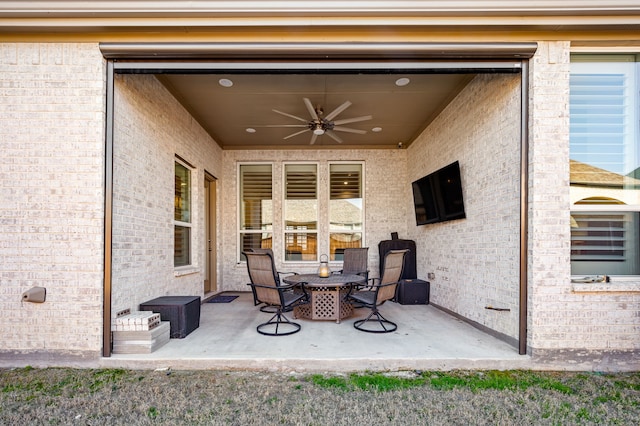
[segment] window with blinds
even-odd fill
[[[240,252],[255,248],[272,248],[273,212],[272,169],[272,164],[241,164],[239,168],[239,180],[240,216],[239,220]]]
[[[292,261],[296,260],[317,261],[318,197],[317,193],[318,177],[318,164],[284,164],[284,191],[285,195],[284,206],[284,236],[285,248],[284,259]]]
[[[329,207],[329,248],[331,260],[341,260],[345,248],[351,248],[362,247],[363,233],[363,163],[334,163],[329,165],[329,192],[330,196]]]
[[[571,75],[570,120],[571,159],[575,161],[590,164],[601,169],[624,174],[629,142],[631,119],[628,115],[630,98],[627,86],[629,82],[629,76],[623,73],[603,74],[585,74],[580,73]]]
[[[597,212],[572,212],[571,257],[573,261],[624,261],[628,235],[627,231],[629,220],[629,214],[621,213]]]
[[[574,202],[571,213],[571,256],[572,274],[599,275],[636,275],[640,273],[638,266],[638,216],[640,193],[638,146],[638,92],[637,88],[638,64],[636,55],[573,55],[572,59],[570,81],[570,168],[571,198],[578,201]]]

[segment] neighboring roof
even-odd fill
[[[570,160],[570,181],[571,185],[576,185],[593,187],[626,188],[640,188],[640,180],[633,177],[618,174],[584,163],[574,160]]]

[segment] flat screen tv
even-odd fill
[[[437,204],[432,186],[432,179],[428,176],[426,176],[412,183],[414,201],[415,213],[417,225],[422,225],[439,222],[440,218]]]
[[[416,221],[417,225],[422,225],[464,218],[466,217],[464,206],[459,162],[455,162],[412,183]]]

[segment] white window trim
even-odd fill
[[[631,278],[627,276],[615,277],[611,277],[611,282],[603,283],[605,282],[595,283],[571,283],[573,293],[626,293],[631,294],[636,293],[640,293],[640,277]]]
[[[174,277],[180,277],[193,274],[200,272],[200,270],[197,266],[191,265],[184,265],[186,266],[175,267],[174,270]]]
[[[331,220],[329,208],[330,200],[331,196],[330,189],[331,184],[330,180],[331,172],[331,165],[342,164],[348,165],[353,164],[357,164],[361,165],[362,203],[362,230],[361,228],[362,237],[361,247],[367,247],[366,242],[366,197],[365,193],[366,183],[366,172],[365,161],[329,161],[327,168],[327,191],[325,201],[327,208],[327,228],[326,243],[327,247],[330,247],[330,234],[334,231],[331,227]],[[329,262],[332,263],[341,264],[343,261],[334,261]]]
[[[572,282],[572,288],[575,293],[584,293],[629,292],[633,293],[640,292],[640,275],[614,275],[609,276],[610,282],[588,283],[576,283]],[[578,47],[572,46],[569,52],[584,55],[593,55],[595,59],[599,56],[620,54],[625,56],[630,55],[640,56],[640,49],[623,46],[593,47]],[[579,212],[587,212],[591,211],[598,212],[604,211],[619,212],[640,212],[640,205],[622,204],[613,204],[608,208],[604,205],[575,204],[571,202],[570,207],[570,213],[574,211]],[[582,277],[584,275],[571,275],[571,279]],[[639,131],[637,121],[635,131]],[[640,64],[640,61],[636,60],[636,64]],[[636,94],[639,98],[640,103],[640,95]]]
[[[242,221],[241,217],[242,211],[242,197],[240,196],[241,184],[241,170],[242,166],[261,165],[267,165],[271,166],[272,204],[275,202],[273,195],[275,186],[274,179],[275,173],[274,175],[275,166],[274,162],[264,161],[260,162],[247,161],[237,162],[236,173],[236,213],[236,263],[246,263],[241,254],[242,240],[242,234],[260,233],[264,233],[264,230],[245,230],[241,229],[241,225]],[[272,227],[271,234],[273,243],[275,232],[275,207],[274,210],[272,220]]]
[[[320,230],[320,219],[322,206],[320,202],[320,189],[321,173],[320,162],[314,161],[282,161],[281,176],[281,203],[282,209],[280,238],[282,239],[282,250],[286,249],[286,233],[288,232],[286,228],[286,210],[287,206],[286,199],[286,165],[316,165],[316,200],[317,204],[316,215],[316,230],[306,230],[301,232],[316,235],[317,253],[317,258],[314,260],[286,260],[286,256],[283,256],[283,262],[288,264],[297,263],[311,264],[319,262],[320,252],[319,240]]]
[[[571,204],[571,211],[590,212],[600,212],[604,211],[615,212],[640,212],[640,205],[612,204],[591,205],[587,204],[586,205],[580,204]]]
[[[177,162],[189,170],[189,214],[192,222],[185,222],[173,219],[174,231],[175,233],[175,227],[178,226],[189,228],[189,257],[187,265],[175,266],[175,260],[174,263],[174,275],[178,276],[186,273],[190,273],[191,270],[197,270],[197,268],[193,262],[193,241],[194,237],[193,232],[194,211],[193,206],[194,191],[193,190],[194,172],[195,168],[191,165],[176,155],[174,158],[174,169]]]

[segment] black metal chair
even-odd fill
[[[348,248],[344,249],[342,270],[338,271],[338,273],[359,275],[364,276],[367,281],[369,272],[368,267],[368,247],[364,247],[362,248]]]
[[[369,276],[368,261],[368,247],[362,248],[345,248],[343,251],[343,269],[335,272],[335,273],[342,274],[354,274],[363,276],[368,283],[369,281],[368,274]],[[358,284],[353,283],[350,285],[359,290],[367,287],[368,284]],[[364,307],[360,304],[351,303],[354,308],[359,308]]]
[[[384,272],[382,278],[371,278],[371,283],[366,289],[347,294],[347,300],[360,304],[364,307],[372,309],[365,319],[358,320],[354,322],[354,327],[361,331],[373,333],[386,333],[395,331],[398,325],[388,320],[379,312],[378,307],[387,301],[393,299],[395,296],[399,282],[402,276],[405,255],[409,250],[394,250],[390,251],[385,255],[384,264]]]
[[[281,281],[281,276],[286,275],[297,275],[297,272],[281,271],[277,271],[275,264],[273,250],[270,248],[254,248],[246,250],[249,252],[258,253],[267,253],[271,256],[272,260],[273,271],[276,275],[278,283],[282,282]],[[260,308],[261,311],[267,313],[274,313],[278,310],[272,306],[267,304],[263,304]],[[255,289],[252,288],[254,303],[255,306],[262,304],[263,302],[258,301]]]
[[[251,281],[250,285],[258,302],[266,304],[276,309],[270,320],[257,326],[257,330],[260,334],[274,336],[290,335],[299,331],[301,327],[298,323],[290,321],[284,314],[285,310],[290,310],[294,307],[308,302],[309,298],[303,287],[297,292],[290,291],[296,285],[282,285],[278,279],[278,275],[273,266],[273,257],[268,253],[245,252],[249,276]]]

